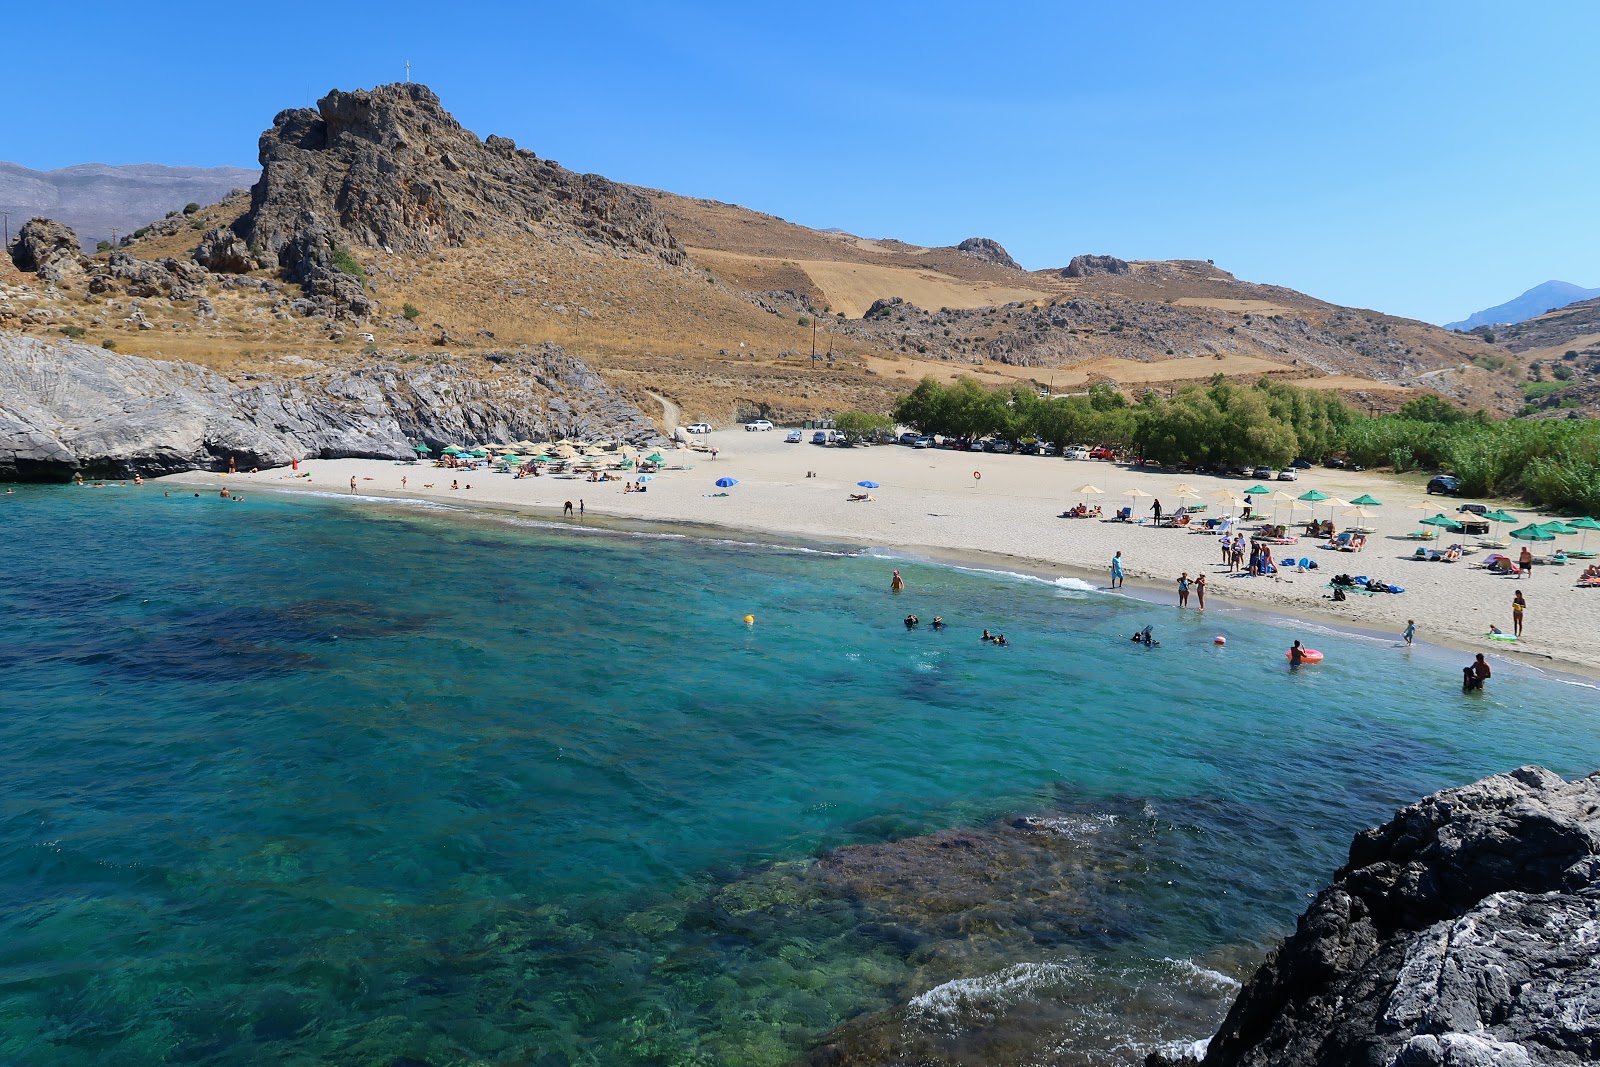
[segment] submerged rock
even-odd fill
[[[1482,1067],[1594,1063],[1600,1054],[1600,775],[1567,782],[1545,769],[1528,767],[1437,793],[1399,811],[1391,822],[1357,836],[1347,862],[1243,990],[1204,1056],[1205,1067],[1310,1067],[1331,1064],[1368,1064],[1383,1067]],[[1181,1062],[1152,1056],[1152,1064]]]

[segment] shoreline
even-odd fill
[[[216,472],[190,471],[152,479],[153,483],[242,492],[237,480],[249,478],[248,489],[284,495],[399,503],[416,502],[431,505],[430,509],[467,515],[512,516],[538,519],[554,530],[574,527],[628,534],[675,534],[712,539],[729,537],[755,544],[858,554],[881,554],[886,560],[897,559],[994,573],[1021,575],[1050,583],[1059,577],[1077,580],[1099,593],[1127,596],[1155,607],[1177,609],[1171,590],[1148,573],[1129,567],[1124,585],[1115,591],[1106,585],[1108,570],[1091,568],[1073,562],[988,549],[973,549],[865,536],[858,530],[833,538],[813,532],[722,520],[629,515],[594,508],[578,519],[563,519],[560,505],[483,496],[440,499],[438,492],[360,485],[354,495],[327,484],[277,485],[258,481],[272,472],[227,476]],[[1364,623],[1318,607],[1322,600],[1296,602],[1241,594],[1248,586],[1222,591],[1213,585],[1208,595],[1212,608],[1268,622],[1285,618],[1328,628],[1344,635],[1379,641],[1399,642],[1399,630]],[[1490,658],[1583,685],[1600,684],[1600,662],[1472,642],[1432,630],[1417,647],[1470,655],[1481,650]],[[436,470],[384,460],[309,461],[304,466],[364,464],[411,472]],[[1320,576],[1307,572],[1271,584],[1293,584],[1302,580],[1321,586]],[[480,469],[470,475],[493,477]]]

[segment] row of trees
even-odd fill
[[[1464,493],[1521,497],[1553,507],[1600,515],[1600,423],[1593,420],[1495,420],[1482,411],[1467,414],[1441,398],[1427,394],[1407,402],[1395,415],[1369,417],[1353,411],[1333,393],[1262,380],[1252,385],[1234,385],[1217,377],[1210,385],[1187,387],[1165,397],[1152,391],[1133,404],[1110,386],[1093,386],[1087,395],[1042,398],[1033,388],[990,389],[967,377],[947,386],[929,377],[895,402],[893,419],[922,433],[965,438],[1000,436],[1010,439],[1103,445],[1136,453],[1157,462],[1222,468],[1262,464],[1277,466],[1302,456],[1315,460],[1337,453],[1365,466],[1448,471],[1461,479]]]

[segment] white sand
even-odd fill
[[[588,519],[622,518],[708,524],[766,533],[881,546],[915,556],[985,558],[1028,572],[1072,574],[1105,585],[1112,553],[1121,550],[1130,585],[1148,587],[1157,600],[1176,602],[1175,582],[1180,572],[1208,574],[1208,604],[1232,602],[1397,635],[1415,618],[1418,639],[1600,674],[1600,589],[1575,588],[1583,563],[1536,567],[1528,580],[1501,578],[1468,566],[1490,553],[1486,548],[1458,564],[1411,562],[1416,543],[1395,538],[1421,528],[1418,519],[1439,511],[1455,516],[1459,499],[1425,496],[1420,479],[1312,468],[1297,482],[1270,485],[1297,496],[1313,488],[1345,501],[1366,493],[1382,501],[1363,553],[1336,553],[1312,539],[1274,549],[1275,557],[1310,556],[1321,564],[1318,572],[1284,573],[1281,579],[1232,577],[1221,566],[1216,536],[1055,516],[1078,501],[1101,504],[1106,514],[1131,501],[1145,515],[1152,501],[1122,496],[1135,486],[1160,498],[1169,513],[1181,503],[1172,487],[1193,485],[1214,516],[1225,512],[1211,494],[1225,488],[1238,494],[1254,481],[1137,471],[1105,462],[978,454],[888,446],[842,449],[783,443],[784,433],[732,430],[699,439],[721,450],[716,460],[703,453],[667,452],[668,466],[643,494],[623,494],[621,482],[594,484],[556,477],[520,478],[484,470],[458,471],[372,460],[312,460],[300,465],[310,478],[291,479],[287,470],[225,476],[190,472],[164,480],[226,487],[241,495],[255,489],[347,491],[353,475],[360,495],[433,498],[459,505],[512,505],[559,513],[563,501],[584,501]],[[1383,578],[1408,590],[1334,603],[1327,599],[1326,580],[1339,571]],[[1520,586],[1529,603],[1524,640],[1514,645],[1485,639],[1491,622],[1510,632],[1512,593]],[[871,504],[847,501],[860,479],[880,482]],[[1556,547],[1578,548],[1579,537],[1564,537],[1532,548],[1539,557]],[[740,480],[727,497],[714,497],[714,480],[725,475]],[[1499,502],[1523,524],[1547,517]],[[1432,548],[1457,540],[1474,547],[1479,539],[1446,533]],[[1088,482],[1107,492],[1098,498],[1075,490]],[[1340,529],[1358,520],[1333,514]],[[473,488],[451,491],[452,478]],[[1317,505],[1316,517],[1328,516],[1328,505]],[[1600,549],[1600,535],[1591,535],[1589,547]]]

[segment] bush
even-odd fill
[[[330,258],[331,265],[337,270],[353,277],[365,285],[368,278],[363,267],[346,246],[340,246],[335,248]]]
[[[67,337],[75,339],[81,339],[87,332],[84,327],[75,325],[68,325],[60,328],[60,332]]]
[[[102,253],[110,251],[112,247],[111,243],[106,240],[99,240],[96,244],[96,251]]]
[[[184,215],[190,215],[194,214],[200,210],[200,205],[196,202],[187,203],[182,210]]]
[[[811,321],[807,316],[801,315],[797,319],[799,327],[806,327],[811,325]]]
[[[420,309],[408,302],[403,305],[402,314],[407,321],[413,321],[421,315]]]
[[[1573,375],[1572,369],[1564,365],[1555,365],[1552,370],[1553,377],[1561,381],[1567,381],[1572,379]]]
[[[101,345],[102,348],[108,350],[115,350],[117,347],[117,342],[113,339],[107,339],[102,340]]]
[[[137,239],[145,236],[150,232],[149,227],[143,227],[136,229],[131,236]]]

